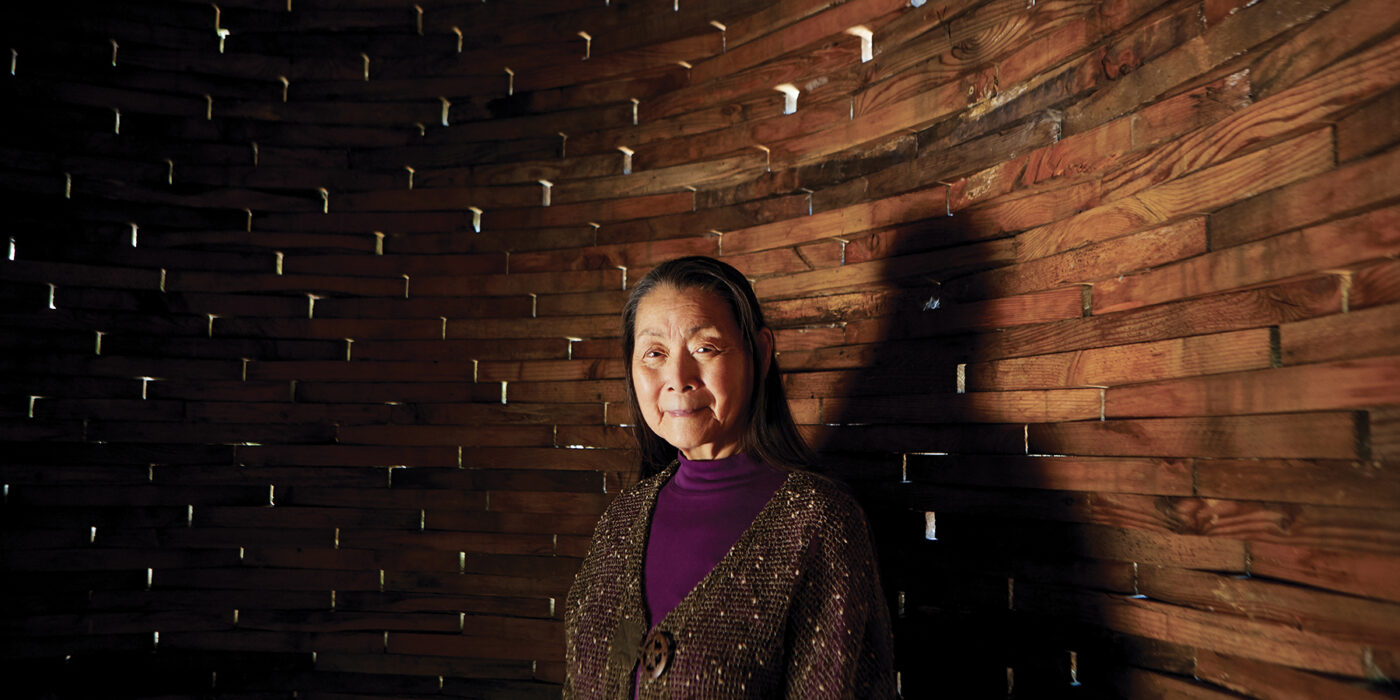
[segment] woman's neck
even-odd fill
[[[682,454],[678,454],[679,466],[673,482],[674,486],[689,491],[713,491],[739,487],[773,470],[756,457],[746,453],[737,453],[728,457],[712,460],[690,460]]]

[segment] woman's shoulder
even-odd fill
[[[839,521],[855,520],[864,521],[864,512],[856,499],[845,485],[831,478],[815,472],[804,470],[792,470],[784,487],[793,500],[793,505],[809,512],[814,517]]]
[[[855,500],[846,485],[830,477],[809,469],[792,469],[787,484],[790,489],[806,494],[812,498],[855,505]]]

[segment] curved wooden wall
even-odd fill
[[[626,288],[660,260],[691,253],[720,255],[752,276],[777,332],[795,412],[838,474],[863,496],[877,529],[906,697],[1372,697],[1400,673],[1400,119],[1400,14],[1392,0],[895,0],[663,1],[128,0],[7,6],[2,146],[8,256],[0,261],[4,611],[6,685],[43,696],[408,697],[556,697],[562,674],[561,603],[601,507],[634,479],[616,333]]]

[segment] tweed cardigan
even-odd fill
[[[880,588],[866,519],[856,502],[829,479],[799,470],[789,476],[726,555],[656,627],[671,634],[675,648],[665,672],[653,680],[643,673],[636,691],[639,698],[890,698],[895,693],[888,611]],[[565,698],[631,700],[637,659],[647,630],[643,577],[648,528],[659,490],[675,472],[675,465],[623,492],[610,504],[597,525],[589,550],[566,601]]]

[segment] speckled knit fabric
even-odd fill
[[[895,695],[889,621],[874,565],[869,533],[863,514],[852,498],[827,479],[807,472],[793,472],[731,550],[680,604],[656,625],[674,638],[675,650],[665,671],[655,681],[644,676],[636,695],[643,700],[666,698],[887,698]],[[674,472],[675,466],[617,496],[598,523],[590,549],[566,602],[566,698],[624,700],[632,697],[633,672],[647,629],[641,578],[649,521],[659,489]]]

